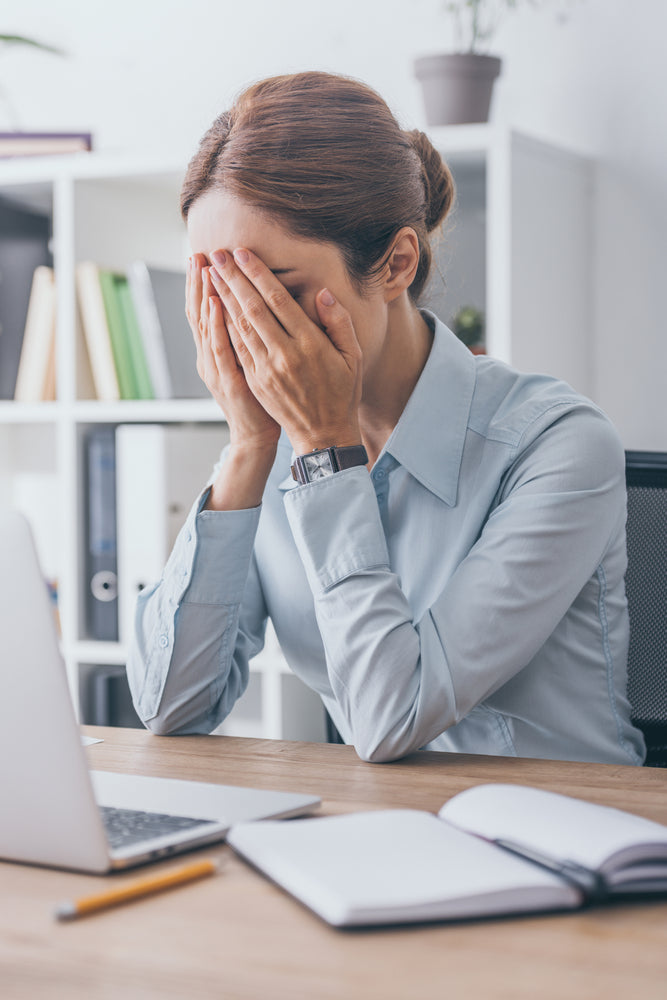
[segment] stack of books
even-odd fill
[[[143,261],[135,261],[125,274],[101,268],[92,261],[78,263],[76,274],[78,297],[84,336],[88,351],[96,394],[99,400],[195,398],[208,396],[208,392],[197,374],[195,346],[185,313],[185,272],[154,267]]]

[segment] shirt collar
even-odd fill
[[[423,314],[434,328],[434,337],[431,351],[417,383],[395,428],[382,451],[391,455],[419,482],[450,506],[456,504],[460,467],[476,379],[476,368],[473,355],[437,317],[423,309]]]
[[[421,311],[434,330],[433,344],[424,368],[400,418],[378,459],[388,453],[424,486],[450,506],[454,506],[457,498],[459,474],[475,384],[476,372],[473,355],[438,318],[426,310]],[[296,484],[290,473],[279,485],[280,490],[292,489]]]

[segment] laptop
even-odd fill
[[[30,526],[19,512],[2,510],[0,520],[0,859],[100,874],[126,868],[223,840],[229,827],[237,821],[297,816],[317,808],[321,799],[312,795],[89,770],[60,649],[52,606],[39,565]]]

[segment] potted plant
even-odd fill
[[[485,354],[485,320],[483,312],[471,306],[464,306],[457,312],[452,321],[452,330],[461,341],[474,354]]]
[[[536,0],[447,0],[443,4],[444,12],[455,20],[458,39],[458,52],[422,56],[415,60],[415,72],[422,85],[428,125],[439,125],[484,122],[488,120],[493,85],[501,70],[501,58],[482,53],[481,49],[492,40],[504,10],[513,10],[524,1],[535,5]]]

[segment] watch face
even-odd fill
[[[302,461],[310,481],[312,481],[330,476],[334,473],[330,453],[327,451],[323,451],[308,455],[302,457]]]

